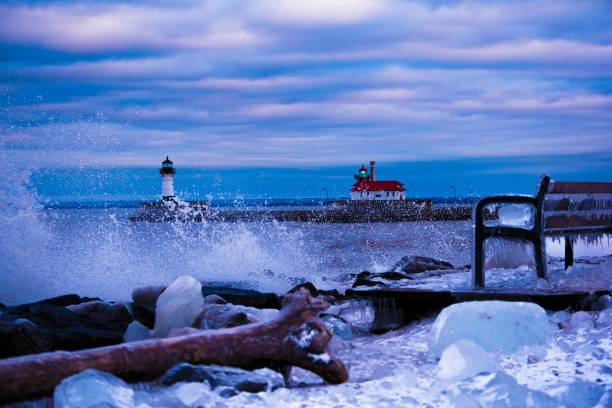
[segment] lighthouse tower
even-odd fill
[[[174,175],[176,171],[171,160],[167,157],[162,163],[162,167],[160,168],[160,172],[162,179],[162,200],[170,200],[175,197],[174,190]]]

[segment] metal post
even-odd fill
[[[573,242],[570,236],[565,236],[565,269],[567,269],[571,266],[573,265],[574,252],[573,249]]]

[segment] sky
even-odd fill
[[[375,158],[380,176],[400,178],[407,185],[409,194],[448,195],[450,185],[456,185],[460,193],[533,192],[538,176],[546,172],[557,178],[612,180],[612,2],[608,0],[506,1],[315,0],[135,1],[4,1],[0,3],[0,148],[5,156],[34,168],[41,187],[50,197],[95,194],[69,186],[76,174],[113,183],[112,169],[146,168],[153,172],[167,154],[182,168],[199,168],[206,178],[236,180],[221,190],[248,191],[252,173],[272,178],[271,186],[292,180],[313,195],[332,185],[338,195],[346,194],[356,167]],[[47,186],[67,168],[76,168],[59,183]]]

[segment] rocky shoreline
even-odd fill
[[[469,265],[458,268],[447,262],[419,256],[405,256],[388,271],[380,273],[364,272],[354,275],[353,289],[344,292],[319,290],[310,282],[300,283],[283,295],[228,287],[206,286],[191,277],[181,277],[169,286],[153,286],[136,288],[128,302],[108,302],[98,298],[81,297],[75,294],[64,295],[28,304],[9,306],[0,305],[0,358],[0,362],[12,361],[12,357],[25,356],[30,359],[58,350],[74,352],[124,344],[141,344],[143,340],[183,338],[220,329],[257,327],[268,322],[274,322],[282,315],[281,308],[296,294],[304,294],[326,304],[316,316],[333,336],[342,340],[351,340],[355,335],[386,332],[423,317],[417,304],[411,305],[411,321],[403,321],[400,326],[390,324],[389,312],[375,303],[365,304],[360,292],[383,287],[389,282],[408,281],[465,270]],[[254,370],[210,364],[193,364],[180,362],[160,373],[148,387],[168,387],[173,390],[186,384],[204,384],[223,398],[229,398],[243,392],[252,393],[275,390],[292,382],[290,365],[262,364],[266,368]],[[54,398],[66,399],[84,383],[96,382],[123,388],[129,387],[120,378],[101,371],[87,370],[64,380],[55,390]],[[357,326],[348,319],[355,307],[375,307],[373,317],[367,326]],[[593,299],[595,310],[602,309],[597,303],[608,302],[609,296],[602,295],[601,300]],[[320,359],[329,358],[327,352],[322,352]]]
[[[77,350],[121,343],[130,324],[137,322],[149,330],[154,329],[156,302],[167,286],[151,286],[134,289],[131,301],[125,302],[110,302],[97,298],[81,297],[75,294],[69,294],[22,305],[0,307],[0,358],[45,352],[56,350]],[[384,285],[378,278],[393,279],[409,279],[410,275],[437,269],[441,273],[454,268],[450,263],[429,258],[409,256],[402,259],[389,272],[379,273],[362,272],[356,275],[353,287],[367,287]],[[201,292],[204,299],[219,298],[224,303],[247,308],[265,310],[280,309],[283,296],[246,289],[201,285]],[[348,302],[350,298],[335,290],[318,290],[310,281],[297,285],[287,293],[291,294],[300,288],[305,288],[315,297],[322,297],[332,304]]]

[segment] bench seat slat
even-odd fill
[[[588,216],[582,216],[574,213],[566,215],[552,215],[545,218],[545,231],[563,230],[567,230],[593,228],[599,229],[600,228],[608,228],[612,227],[612,214],[607,213],[595,214]]]
[[[545,212],[556,211],[582,211],[612,209],[612,195],[597,194],[595,195],[566,197],[560,196],[560,198],[551,198],[547,197],[543,204],[543,208]]]
[[[612,193],[612,183],[608,182],[569,182],[553,181],[549,184],[548,193],[551,194],[600,194]]]

